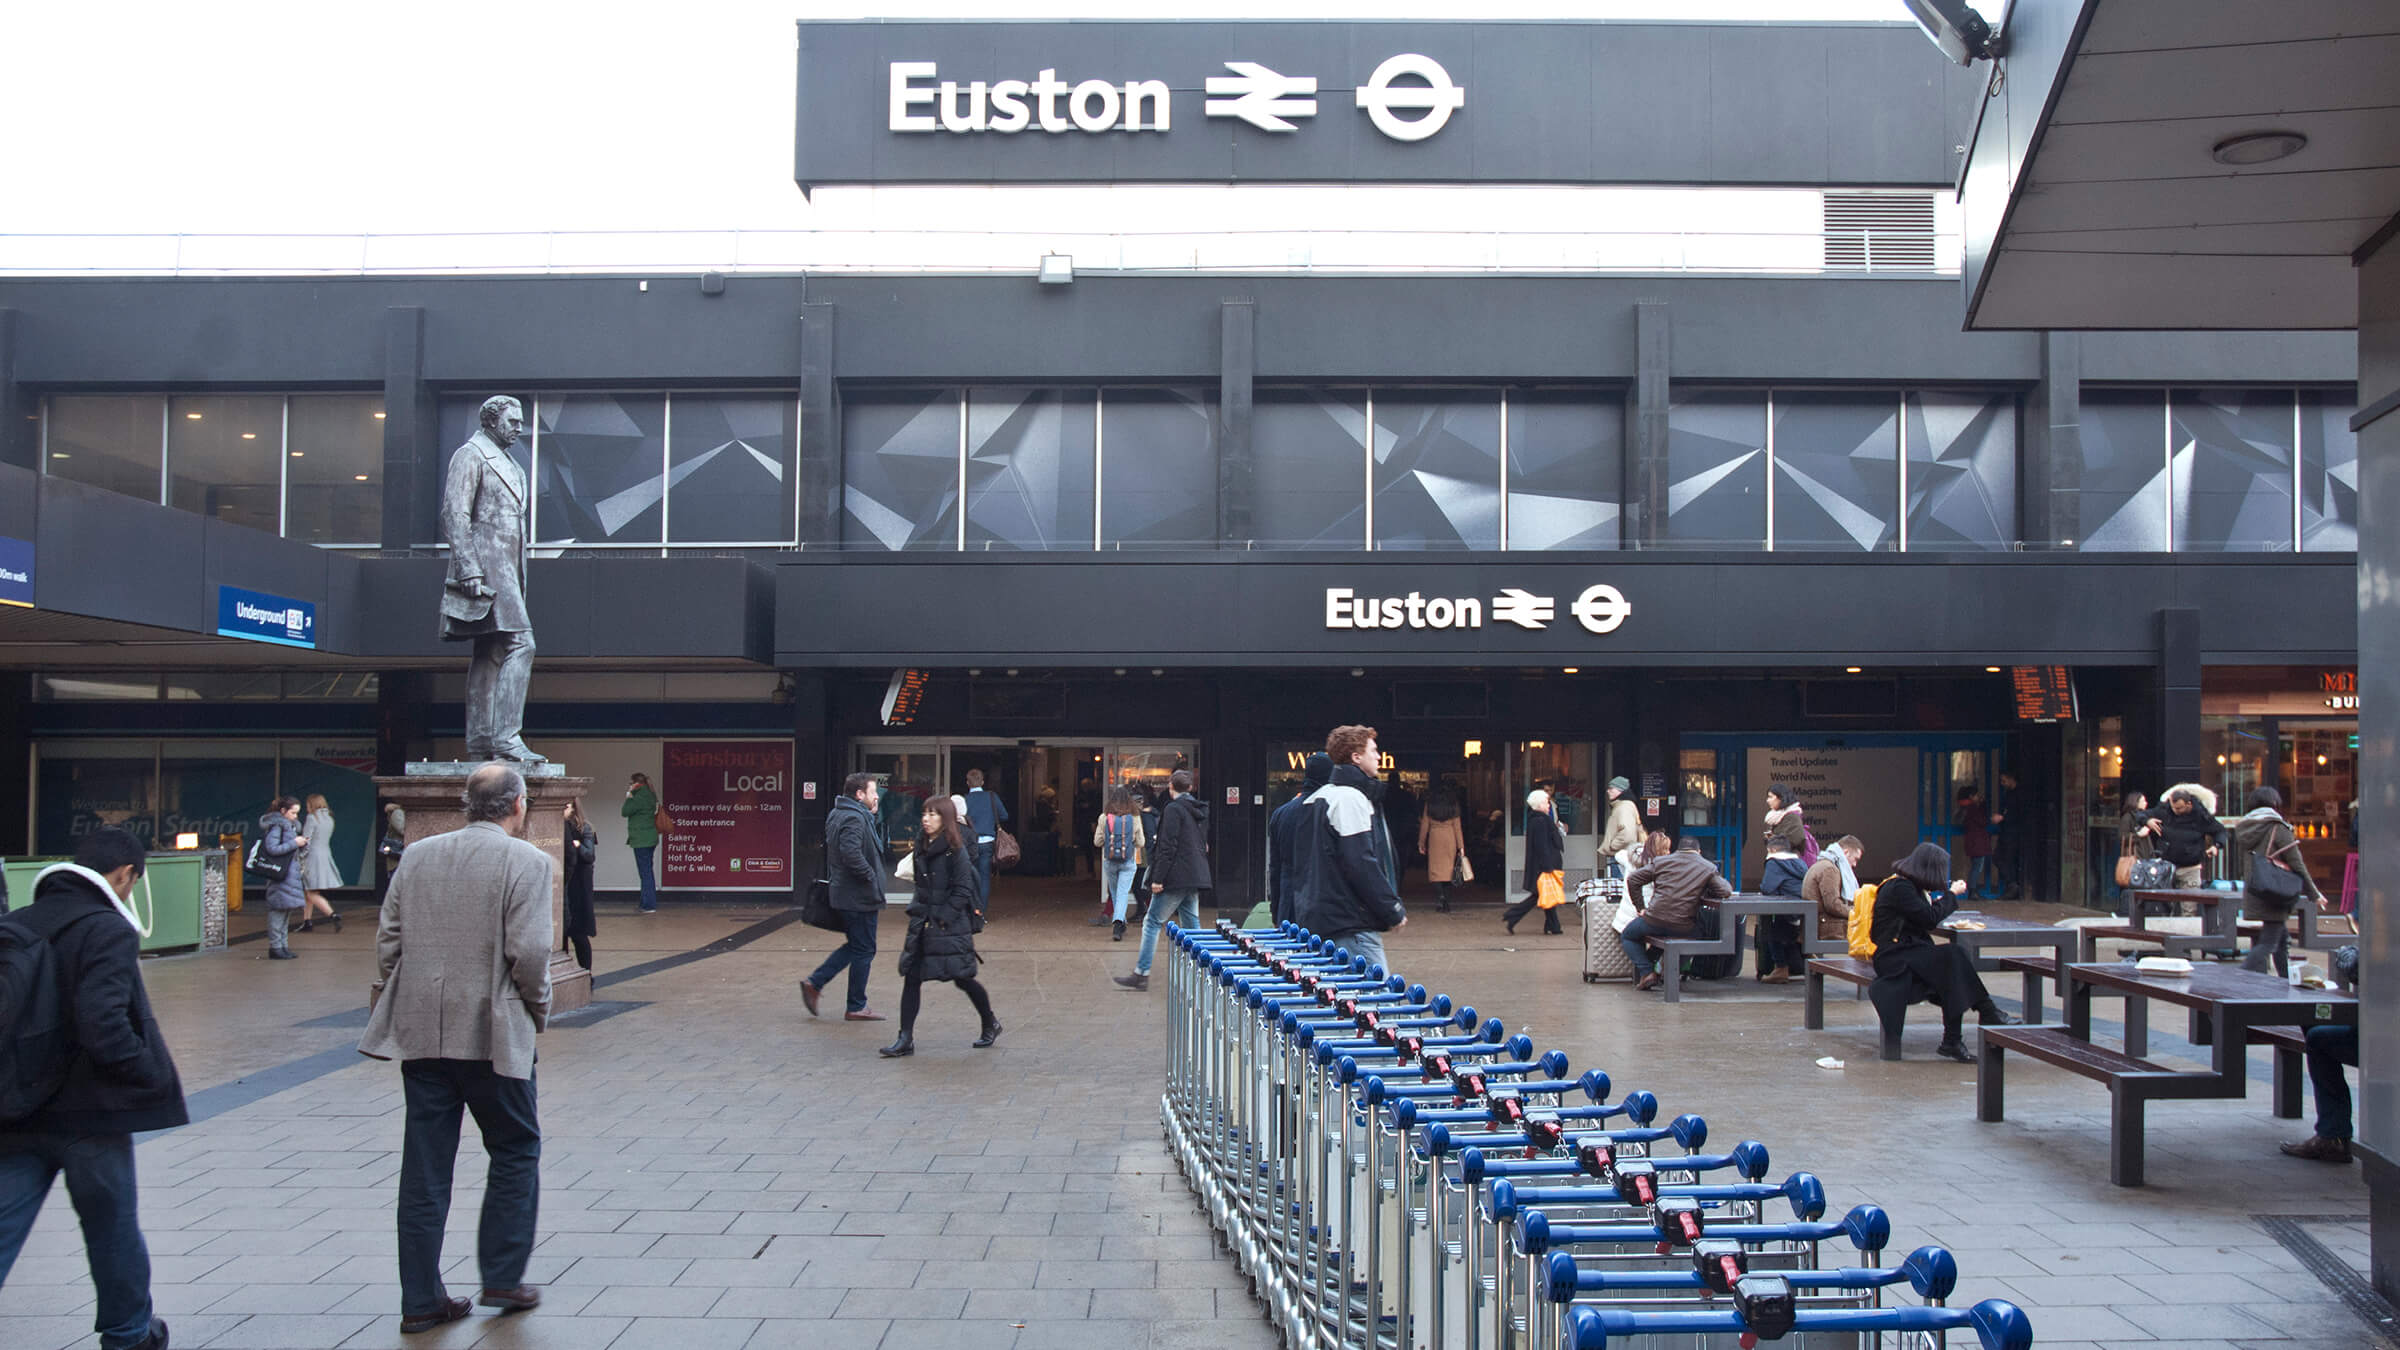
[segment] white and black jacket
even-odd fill
[[[1376,782],[1353,764],[1335,765],[1330,782],[1307,798],[1290,862],[1295,921],[1316,933],[1329,936],[1365,931],[1389,931],[1406,918],[1405,910],[1381,855],[1385,834],[1379,827],[1378,810],[1370,790]]]

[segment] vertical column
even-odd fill
[[[804,888],[809,881],[825,875],[823,852],[825,820],[847,771],[842,759],[843,747],[832,723],[830,694],[826,677],[821,672],[784,672],[785,685],[790,689],[795,776],[803,783],[814,781],[817,787],[815,800],[808,800],[799,786],[793,788],[792,816],[794,832],[794,888]]]
[[[1263,701],[1256,681],[1239,672],[1216,675],[1217,705],[1214,730],[1202,735],[1198,794],[1209,809],[1213,837],[1210,858],[1214,906],[1239,918],[1264,897],[1265,819],[1275,803],[1252,804],[1266,792],[1264,755],[1255,720]],[[1239,788],[1238,803],[1226,803],[1227,789]],[[1213,923],[1215,915],[1204,911],[1203,924]]]
[[[1228,544],[1252,538],[1252,512],[1254,473],[1253,428],[1253,391],[1256,367],[1255,302],[1245,299],[1223,301],[1220,310],[1220,387],[1215,429],[1218,476],[1219,542]]]
[[[16,310],[0,307],[0,463],[38,470],[38,408],[35,400],[17,380],[20,327]]]
[[[15,672],[0,672],[0,856],[23,856],[34,851],[29,822],[32,805],[30,782],[31,720],[35,675]],[[32,897],[28,894],[11,896],[12,905],[28,904]]]
[[[429,749],[433,736],[429,715],[433,691],[433,674],[423,671],[385,671],[378,674],[376,723],[377,733],[375,774],[386,776],[402,775],[410,755]]]
[[[1655,544],[1665,531],[1669,483],[1668,420],[1671,394],[1672,322],[1667,302],[1641,299],[1634,306],[1636,365],[1633,394],[1626,407],[1622,537],[1625,547],[1643,547]]]
[[[835,306],[829,303],[801,304],[800,425],[797,478],[798,506],[798,539],[803,547],[835,547],[840,541],[843,472],[839,398],[834,363]]]
[[[2165,783],[2201,782],[2201,665],[2198,609],[2167,608],[2157,611],[2159,666],[2159,749]]]
[[[2080,337],[2076,333],[2042,333],[2038,379],[2026,402],[2018,484],[2020,539],[2033,546],[2060,546],[2064,540],[2080,540],[2079,507],[2083,458],[2080,440]]]
[[[386,550],[406,550],[416,541],[438,538],[439,485],[444,447],[438,445],[438,414],[433,392],[424,379],[423,309],[411,306],[386,309],[384,394],[382,544]]]
[[[2388,580],[2400,571],[2400,244],[2389,238],[2359,258],[2359,370],[2357,432],[2360,746],[2361,858],[2361,960],[2362,1041],[2357,1142],[2365,1169],[2371,1216],[2371,1268],[2374,1286],[2388,1298],[2400,1299],[2400,947],[2390,939],[2400,918],[2400,854],[2388,845],[2400,836],[2400,664],[2400,596],[2394,596]]]

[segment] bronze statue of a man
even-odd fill
[[[480,405],[477,431],[454,452],[448,466],[440,508],[441,531],[451,551],[441,606],[443,639],[473,642],[465,700],[467,759],[532,764],[547,762],[522,742],[522,722],[535,646],[524,593],[530,484],[507,450],[524,434],[523,405],[514,397],[496,396]]]

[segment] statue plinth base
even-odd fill
[[[407,761],[403,773],[410,778],[455,778],[461,781],[488,761]],[[555,762],[546,761],[535,764],[511,764],[529,781],[539,778],[559,778],[564,776],[563,766]],[[563,812],[563,798],[559,804]]]
[[[564,895],[565,877],[563,811],[570,802],[581,804],[593,779],[566,777],[560,765],[545,764],[526,771],[528,811],[523,837],[553,861],[552,897],[553,943],[549,964],[553,1015],[585,1007],[592,999],[590,974],[575,961],[564,934]],[[463,800],[467,779],[482,764],[421,762],[408,763],[404,776],[374,778],[378,795],[392,799],[407,812],[408,846],[463,827],[466,822]]]

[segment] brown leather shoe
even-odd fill
[[[539,1306],[542,1297],[537,1286],[521,1285],[511,1289],[482,1289],[478,1300],[483,1306],[497,1308],[506,1313],[525,1311]]]
[[[870,1008],[866,1008],[856,1011],[845,1011],[844,1016],[845,1021],[862,1022],[869,1022],[886,1020],[884,1016],[875,1012]]]
[[[808,1013],[813,1017],[818,1015],[821,988],[805,978],[799,986],[804,1005]]]
[[[1663,975],[1658,972],[1654,971],[1639,978],[1635,986],[1636,990],[1645,991],[1655,989],[1664,984]]]
[[[416,1334],[469,1317],[473,1307],[466,1298],[447,1298],[441,1308],[421,1313],[404,1314],[400,1323],[400,1331],[404,1334]]]
[[[1772,968],[1759,978],[1762,982],[1768,984],[1784,984],[1790,982],[1792,975],[1781,966]]]
[[[2298,1142],[2288,1142],[2280,1145],[2280,1151],[2286,1155],[2306,1160],[2335,1164],[2347,1164],[2352,1161],[2350,1140],[2313,1135],[2309,1139]]]

